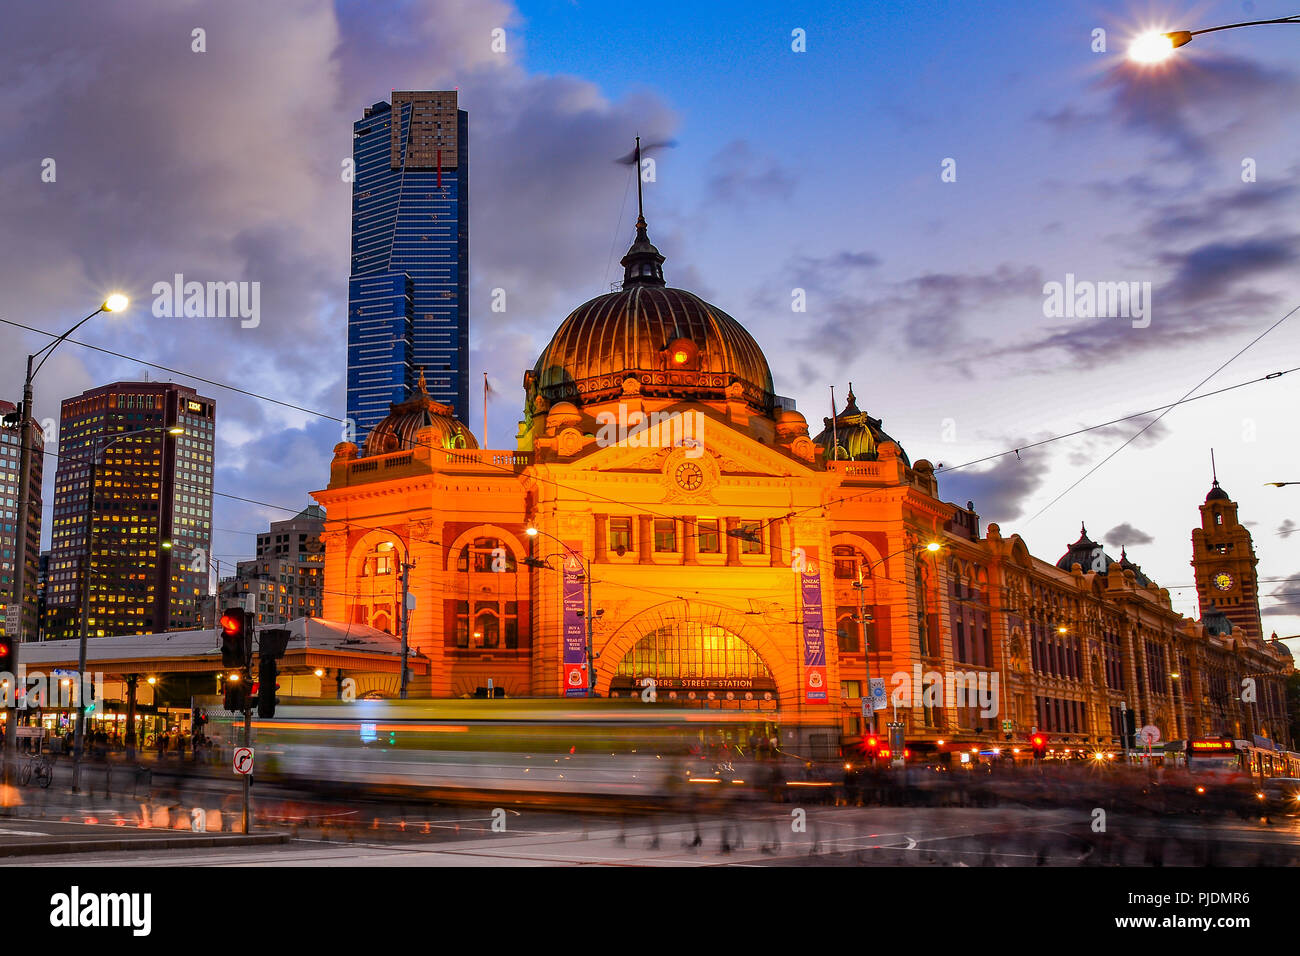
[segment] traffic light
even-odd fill
[[[290,635],[289,629],[267,629],[261,631],[259,635],[259,687],[257,697],[257,707],[259,718],[273,718],[278,700],[275,694],[279,686],[277,682],[278,670],[277,662],[285,653]]]
[[[244,684],[236,680],[226,679],[224,686],[224,708],[231,713],[244,712],[247,707],[247,692]]]
[[[1047,738],[1045,734],[1040,733],[1036,733],[1031,736],[1030,741],[1034,759],[1041,759],[1045,758],[1047,749]]]
[[[220,620],[220,625],[222,632],[222,662],[224,667],[246,667],[250,659],[250,647],[247,623],[247,614],[242,607],[231,607],[224,611]]]
[[[863,741],[863,748],[868,758],[872,760],[876,759],[880,754],[880,740],[876,735],[872,734],[865,737]]]
[[[276,694],[279,686],[277,682],[278,670],[275,658],[262,655],[259,666],[259,676],[257,696],[257,708],[258,716],[262,718],[272,718],[275,714],[275,708],[278,701]]]
[[[13,656],[13,650],[12,646],[14,638],[13,635],[5,634],[0,636],[0,670],[10,670],[9,666]]]

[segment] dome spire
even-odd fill
[[[662,271],[662,264],[665,258],[649,240],[644,212],[641,173],[641,152],[640,137],[636,136],[635,173],[638,185],[638,217],[636,225],[636,238],[626,254],[619,263],[625,267],[624,289],[638,285],[662,287],[666,285]]]

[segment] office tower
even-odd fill
[[[456,92],[393,92],[392,103],[375,103],[354,125],[351,273],[349,284],[347,414],[356,427],[355,441],[362,442],[372,426],[387,415],[391,403],[405,401],[423,368],[431,395],[463,416],[468,415],[468,114],[458,108]]]
[[[199,626],[199,600],[208,593],[209,579],[215,402],[187,387],[170,383],[120,382],[87,391],[62,403],[53,518],[51,557],[47,577],[46,639],[78,637],[83,606],[88,607],[88,636],[152,633]],[[90,594],[84,589],[88,570]]]
[[[33,420],[28,430],[33,444],[31,458],[31,504],[25,549],[17,541],[17,504],[19,497],[21,432],[18,419],[18,405],[0,400],[0,626],[8,634],[10,623],[16,625],[15,612],[7,610],[13,601],[14,574],[17,562],[24,553],[27,564],[24,589],[27,593],[26,618],[22,632],[27,640],[34,640],[38,634],[37,603],[42,506],[43,449],[44,445],[42,431]]]
[[[235,576],[220,582],[217,612],[228,606],[241,606],[256,612],[258,624],[281,625],[298,618],[319,617],[322,611],[324,558],[323,531],[326,512],[317,505],[311,505],[291,519],[271,523],[268,533],[257,535],[256,559],[238,562]]]

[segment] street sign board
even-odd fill
[[[888,704],[887,700],[886,683],[884,678],[872,678],[869,682],[873,710],[882,710],[886,708]]]
[[[252,748],[244,747],[235,748],[233,759],[233,768],[236,773],[242,775],[248,775],[252,773],[254,762],[254,752]]]
[[[16,635],[19,625],[20,614],[22,607],[21,603],[11,602],[6,606],[5,615],[5,633],[11,636]]]

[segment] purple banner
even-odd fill
[[[805,699],[810,702],[824,702],[828,699],[820,575],[815,548],[806,548],[807,563],[800,575],[803,610],[803,632],[805,679]]]
[[[588,683],[586,661],[586,625],[583,615],[586,605],[584,591],[584,571],[582,562],[575,553],[566,553],[563,560],[562,591],[563,626],[563,696],[588,696]]]

